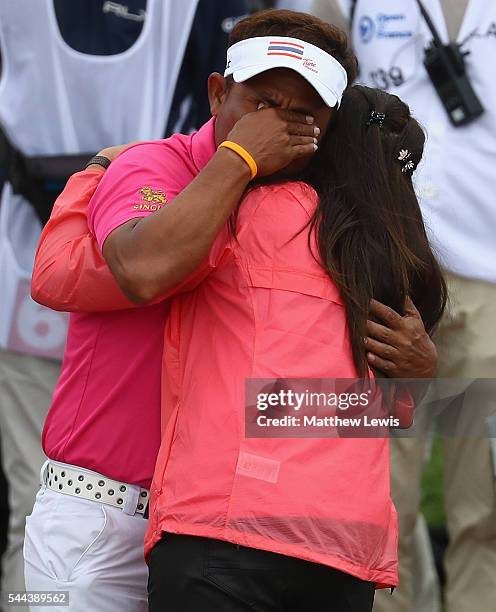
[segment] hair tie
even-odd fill
[[[372,110],[369,118],[367,122],[368,127],[369,126],[373,124],[377,124],[381,128],[383,127],[386,116],[384,113],[375,111],[376,110]]]

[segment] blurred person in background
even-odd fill
[[[30,273],[42,223],[47,220],[54,200],[68,175],[107,143],[162,137],[166,131],[175,87],[197,5],[197,0],[129,0],[124,3],[95,0],[40,0],[34,3],[27,0],[6,0],[0,4],[0,53],[2,64],[0,83],[0,164],[5,172],[1,190],[0,223],[0,431],[3,450],[3,463],[9,486],[10,521],[7,551],[3,559],[3,577],[1,589],[6,592],[24,589],[22,550],[25,518],[31,510],[39,482],[39,472],[44,459],[40,443],[40,434],[60,368],[59,361],[64,349],[67,322],[64,316],[37,305],[30,298]],[[235,17],[245,13],[236,9]]]
[[[496,156],[496,73],[490,61],[496,49],[496,3],[483,0],[423,0],[423,4],[439,35],[441,43],[455,42],[467,54],[462,63],[481,108],[472,97],[463,104],[458,96],[448,102],[449,116],[424,65],[425,50],[434,38],[416,0],[315,0],[312,12],[327,21],[351,30],[352,45],[358,57],[360,68],[359,81],[397,94],[409,104],[413,113],[428,131],[425,163],[419,170],[417,185],[427,226],[447,273],[452,303],[436,337],[439,359],[438,377],[451,378],[494,378],[496,374],[496,245],[494,238],[496,223],[494,160]],[[444,446],[444,495],[449,542],[445,558],[447,582],[445,596],[448,612],[492,612],[496,598],[496,472],[490,439],[445,439]],[[393,494],[400,515],[400,586],[389,601],[381,594],[375,603],[377,611],[412,612],[414,595],[412,574],[411,541],[419,506],[421,473],[426,449],[421,440],[394,440],[392,459]],[[426,612],[437,609],[439,603],[433,602]]]

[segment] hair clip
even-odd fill
[[[402,167],[402,172],[405,173],[411,171],[415,168],[415,164],[411,159],[411,154],[408,149],[403,149],[399,151],[399,155],[397,159],[401,162],[405,162]]]
[[[373,124],[378,124],[381,129],[383,127],[386,116],[384,113],[378,112],[374,110],[372,110],[369,118],[367,122],[368,127],[369,126]]]

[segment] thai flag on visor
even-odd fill
[[[304,46],[299,44],[294,43],[285,41],[279,41],[275,40],[270,42],[268,48],[267,55],[270,56],[276,55],[277,56],[286,56],[301,60],[304,54]]]

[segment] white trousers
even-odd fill
[[[24,546],[26,589],[38,591],[69,591],[69,607],[56,606],[49,609],[54,612],[146,612],[148,608],[147,601],[147,586],[148,572],[143,555],[143,544],[147,521],[140,515],[126,515],[122,510],[95,502],[69,496],[49,490],[43,485],[37,496],[32,514],[26,520],[26,530]],[[30,610],[42,610],[38,607],[31,606]]]

